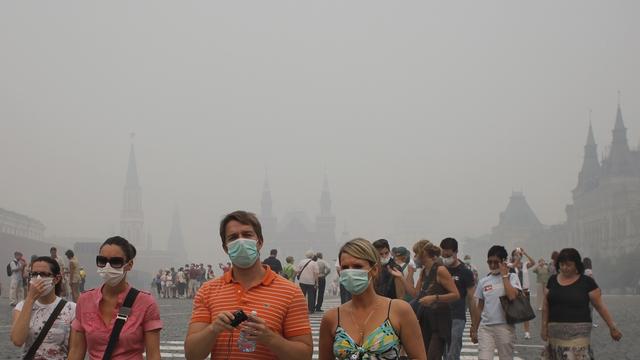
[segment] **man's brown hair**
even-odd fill
[[[236,221],[244,225],[251,225],[259,240],[264,241],[262,233],[261,225],[256,215],[253,213],[241,210],[238,210],[226,215],[221,221],[219,231],[223,246],[225,245],[226,235],[226,227],[230,221]]]

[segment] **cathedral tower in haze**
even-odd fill
[[[139,181],[133,140],[134,134],[131,135],[132,142],[130,148],[129,158],[125,184],[123,191],[123,205],[120,218],[120,231],[121,235],[133,244],[139,249],[145,249],[144,216],[142,208],[142,190]]]

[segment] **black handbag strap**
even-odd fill
[[[61,299],[58,304],[53,311],[34,342],[29,349],[23,359],[25,360],[29,360],[33,359],[38,349],[41,345],[53,324],[60,314],[67,302],[65,299]]]
[[[113,328],[105,351],[102,360],[110,360],[113,352],[116,346],[119,339],[120,334],[131,312],[131,309],[136,298],[140,291],[132,287],[127,294],[123,304],[120,308]]]
[[[301,275],[305,269],[309,264],[309,263],[314,260],[310,259],[309,260],[306,264],[305,264],[301,270],[297,275],[297,279],[299,280]]]

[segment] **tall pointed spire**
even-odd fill
[[[321,195],[320,204],[320,216],[332,216],[332,209],[331,196],[329,188],[328,179],[325,173],[323,181],[323,187]]]
[[[591,111],[589,111],[589,117],[590,119],[586,143],[584,147],[584,155],[582,168],[579,174],[578,183],[577,187],[573,191],[574,195],[574,199],[580,195],[597,187],[601,170],[597,152],[597,146],[596,144],[591,121]]]
[[[620,103],[619,105],[618,103],[616,117],[614,128],[614,131],[626,131],[626,126],[625,128],[623,118],[622,116]]]
[[[606,168],[607,174],[614,176],[632,176],[636,174],[634,165],[627,138],[627,130],[624,124],[620,103],[617,108],[615,123],[612,132],[612,141],[611,146],[606,164]]]
[[[260,219],[262,224],[263,236],[266,238],[270,238],[272,239],[277,238],[278,225],[278,221],[275,215],[273,208],[273,202],[271,192],[270,184],[268,174],[268,170],[269,169],[265,168],[265,176],[263,186],[262,196],[260,205],[261,207]]]
[[[142,190],[139,183],[134,144],[133,141],[136,134],[131,133],[131,141],[128,165],[125,183],[123,191],[123,207],[121,213],[120,231],[122,235],[140,249],[145,248],[144,215],[142,208]]]
[[[181,221],[180,212],[177,204],[176,203],[172,216],[172,220],[170,233],[168,241],[168,250],[171,255],[177,264],[182,264],[187,262],[187,257],[181,225]]]
[[[316,219],[316,237],[313,242],[313,248],[320,250],[324,254],[337,254],[336,231],[336,220],[332,210],[332,203],[327,174],[325,172],[323,180],[323,184],[320,199],[320,212]]]
[[[264,218],[273,217],[273,204],[268,176],[267,170],[265,168],[265,177],[263,185],[263,189],[261,203],[261,217]]]
[[[587,140],[586,144],[587,146],[592,145],[596,145],[595,138],[593,132],[591,116],[592,112],[590,108],[589,113],[589,126]]]
[[[130,150],[128,164],[126,180],[126,186],[133,187],[138,187],[139,183],[135,151],[133,140],[134,135],[132,134],[131,138],[132,140],[130,147]]]

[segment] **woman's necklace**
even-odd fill
[[[367,325],[369,320],[376,310],[378,306],[378,302],[376,302],[376,303],[371,311],[365,320],[363,326],[361,327],[359,323],[356,320],[354,316],[353,306],[352,304],[352,308],[349,312],[352,320],[358,329],[360,336],[360,343],[362,344],[364,341],[364,329]]]

